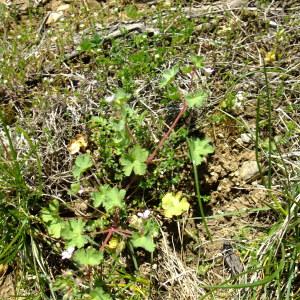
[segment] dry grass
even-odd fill
[[[173,299],[183,300],[184,299],[199,299],[199,297],[204,295],[205,291],[200,286],[204,283],[197,277],[197,269],[188,267],[184,261],[180,256],[180,254],[176,251],[175,247],[170,245],[171,244],[166,233],[162,231],[161,232],[162,237],[159,249],[157,271],[156,279],[158,283],[158,290],[157,292],[160,298]]]

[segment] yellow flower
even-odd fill
[[[118,253],[120,253],[125,247],[125,242],[116,238],[112,237],[114,238],[111,238],[107,246],[109,249],[113,250]]]
[[[113,250],[116,249],[119,243],[119,240],[116,238],[111,238],[107,246],[108,248]]]
[[[270,50],[272,51],[267,52],[264,59],[267,64],[272,63],[276,60],[276,54],[275,50]]]

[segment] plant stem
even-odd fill
[[[212,241],[212,237],[208,227],[204,212],[204,211],[201,194],[200,193],[200,188],[198,174],[197,166],[193,163],[194,180],[195,180],[196,191],[198,203],[200,210],[200,214],[204,224],[205,230],[208,236],[210,241]]]
[[[260,110],[261,100],[259,96],[257,97],[256,110],[256,117],[255,122],[256,120],[255,133],[255,154],[257,166],[262,180],[263,185],[265,185],[266,187],[264,176],[263,178],[263,173],[262,168],[260,163],[259,152],[259,144],[260,120]]]
[[[103,251],[105,247],[108,243],[110,239],[111,238],[113,233],[119,234],[120,235],[126,237],[130,236],[132,233],[131,231],[120,228],[110,227],[109,229],[102,232],[100,233],[107,233],[107,235],[104,241],[101,246],[100,250]]]
[[[146,161],[147,166],[148,165],[152,163],[159,150],[161,149],[165,141],[167,140],[171,133],[172,132],[182,116],[185,112],[186,111],[188,106],[186,101],[184,101],[183,106],[167,132],[165,133],[157,146],[154,150],[149,156]]]
[[[138,271],[139,269],[137,260],[135,254],[133,246],[131,242],[129,240],[128,244],[130,253],[131,253],[132,260],[134,265],[135,270]]]
[[[183,106],[179,112],[168,131],[165,133],[159,143],[154,150],[148,157],[146,161],[147,166],[148,165],[152,164],[154,159],[158,152],[163,146],[164,142],[167,140],[171,133],[174,129],[178,122],[185,112],[187,110],[188,106],[186,101],[184,101]],[[138,180],[139,176],[134,176],[126,187],[126,191],[127,190]]]
[[[259,140],[259,131],[260,109],[260,101],[259,97],[257,102],[256,117],[256,136],[255,145],[256,159],[258,166],[260,174],[263,180],[263,183],[268,189],[269,196],[271,197],[275,204],[276,209],[279,210],[286,217],[287,213],[282,207],[280,203],[276,197],[271,191],[272,185],[272,144],[273,137],[272,132],[272,102],[271,98],[270,93],[269,83],[267,75],[267,71],[264,59],[263,60],[263,70],[265,82],[266,89],[266,93],[268,112],[268,169],[268,179],[267,183],[265,182],[259,162],[258,154]]]
[[[198,173],[197,165],[194,162],[192,158],[191,151],[191,143],[189,139],[187,139],[188,146],[190,158],[191,158],[193,166],[194,179],[196,188],[196,193],[199,207],[200,211],[201,218],[202,218],[205,229],[210,241],[212,241],[212,237],[208,227],[204,212],[204,211],[201,194],[200,191],[200,187]]]
[[[108,231],[108,233],[105,239],[100,248],[100,251],[104,251],[105,246],[106,246],[110,239],[114,231],[114,228],[110,228]]]
[[[266,95],[267,99],[268,115],[268,180],[267,185],[268,189],[271,189],[272,185],[272,176],[271,172],[272,166],[272,159],[271,155],[272,149],[272,138],[273,140],[272,133],[272,114],[271,116],[272,110],[272,101],[270,96],[269,81],[268,83],[267,71],[264,59],[263,57],[263,71],[265,79]]]

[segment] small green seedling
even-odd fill
[[[195,65],[195,67],[199,69],[203,67],[204,67],[204,57],[202,56],[193,55],[191,58],[191,62]]]

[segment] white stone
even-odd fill
[[[259,169],[258,168],[257,163],[254,159],[254,161],[250,160],[252,161],[245,161],[239,169],[238,172],[239,178],[245,181],[249,180],[251,178],[259,173]]]
[[[240,138],[243,143],[247,144],[251,142],[251,134],[247,133],[242,133],[244,134],[241,134]]]
[[[60,12],[51,12],[47,20],[46,24],[52,24],[56,22],[61,18],[63,17],[63,11],[58,11]]]

